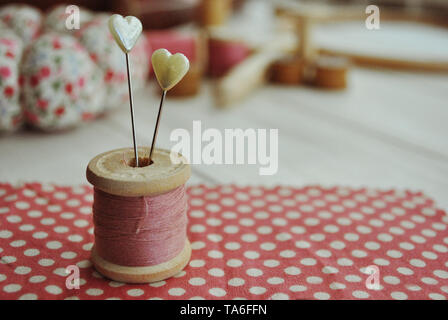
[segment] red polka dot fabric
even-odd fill
[[[182,272],[170,279],[151,284],[131,285],[107,280],[94,270],[89,260],[90,251],[93,244],[93,231],[91,210],[92,190],[89,186],[69,187],[32,183],[14,187],[8,184],[0,184],[0,299],[446,299],[448,295],[448,218],[445,212],[435,207],[433,201],[420,192],[344,188],[340,187],[326,188],[312,186],[303,188],[277,187],[272,188],[225,186],[210,187],[201,185],[188,188],[190,206],[188,233],[193,248],[191,262]],[[66,285],[67,275],[66,268],[73,265],[80,268],[80,288],[70,289]]]

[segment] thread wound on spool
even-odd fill
[[[124,266],[153,266],[171,260],[179,254],[184,247],[186,239],[187,212],[187,197],[184,185],[169,192],[157,196],[127,197],[112,195],[95,188],[94,193],[93,216],[95,231],[95,247],[98,254],[107,261]]]

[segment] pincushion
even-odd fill
[[[0,19],[6,26],[10,28],[25,42],[29,42],[37,37],[39,33],[41,25],[42,19],[41,12],[37,9],[33,7],[27,5],[17,4],[12,4],[0,8]]]
[[[67,5],[60,5],[52,8],[44,18],[38,9],[25,5],[8,5],[0,8],[0,132],[16,130],[24,120],[33,127],[49,131],[69,128],[94,118],[97,114],[124,103],[128,97],[126,66],[124,57],[114,42],[107,28],[108,13],[94,14],[86,9],[80,8],[80,24],[81,30],[67,29],[65,23],[70,14],[65,13]],[[148,75],[149,64],[148,53],[148,40],[142,36],[130,54],[134,89],[142,88]]]
[[[19,62],[21,57],[23,45],[21,39],[11,31],[7,30],[2,30],[0,37],[0,119],[0,131],[10,131],[14,130],[20,126],[22,122],[22,110],[19,101]]]
[[[35,41],[28,50],[22,61],[21,74],[23,81],[23,87],[22,94],[27,122],[36,127],[48,130],[70,128],[79,122],[89,120],[102,111],[104,104],[104,90],[102,78],[100,71],[89,57],[88,53],[74,37],[50,33],[42,36]]]
[[[79,38],[81,43],[87,50],[91,58],[99,67],[103,73],[103,84],[107,93],[104,105],[106,109],[116,106],[120,103],[126,102],[128,98],[128,93],[126,67],[125,60],[123,53],[115,42],[107,27],[107,21],[103,15],[93,20],[79,32]],[[147,40],[141,36],[130,54],[133,85],[134,89],[139,89],[143,86],[148,73],[148,61],[146,52]]]

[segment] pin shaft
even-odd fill
[[[149,161],[151,164],[152,154],[154,149],[157,136],[158,132],[161,115],[164,101],[166,96],[167,91],[165,89],[162,94],[162,95],[159,107],[156,123],[154,131],[153,136],[149,157]]]
[[[138,149],[137,145],[135,127],[134,111],[133,104],[132,86],[130,68],[130,64],[129,57],[128,53],[125,53],[126,58],[127,72],[128,83],[130,107],[131,116],[132,132],[133,142],[135,161],[136,167],[139,167]]]

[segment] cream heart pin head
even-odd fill
[[[142,31],[142,25],[139,19],[132,16],[128,16],[124,18],[118,14],[113,14],[109,19],[108,25],[111,33],[119,46],[123,52],[128,53],[132,49],[136,42]]]
[[[152,58],[152,63],[155,74],[158,81],[162,89],[165,91],[169,90],[175,86],[185,75],[189,69],[189,61],[183,54],[179,53],[172,55],[168,50],[164,49],[158,49],[153,53]]]

